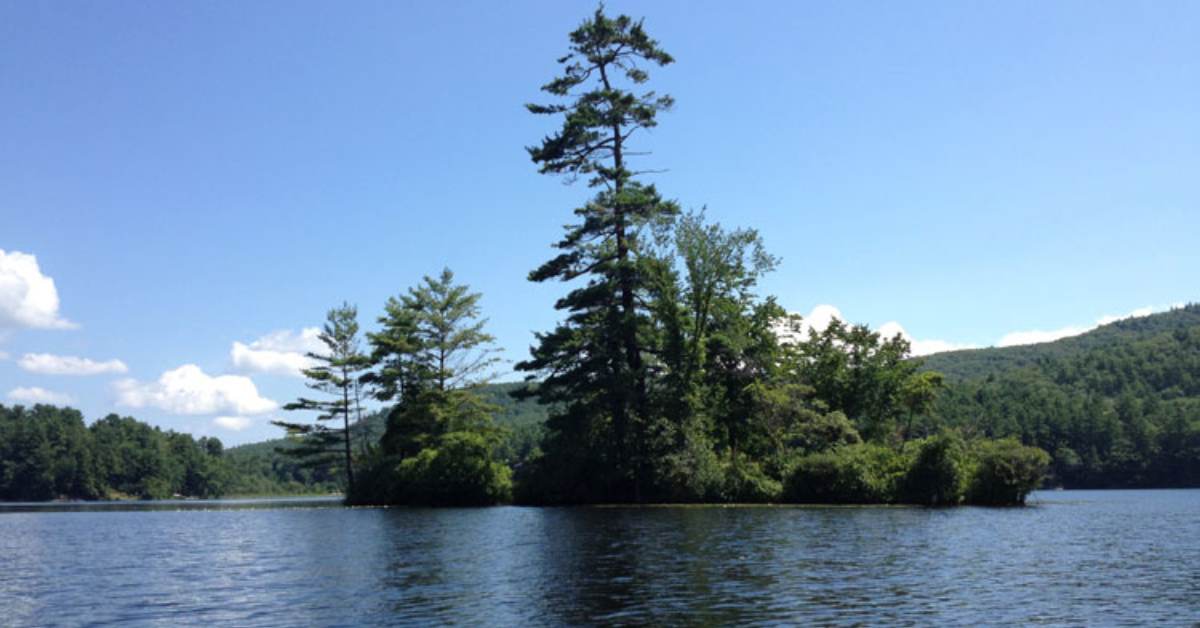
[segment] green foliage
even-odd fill
[[[38,405],[29,410],[20,406],[9,409],[0,405],[0,499],[31,501],[46,500],[61,496],[90,499],[103,496],[103,471],[97,464],[93,439],[78,411]]]
[[[511,469],[491,457],[492,445],[483,435],[473,432],[449,432],[441,437],[436,449],[424,449],[416,456],[403,460],[399,467],[402,494],[397,503],[435,505],[488,505],[512,500]]]
[[[483,331],[484,324],[478,304],[481,295],[453,282],[453,273],[446,268],[437,279],[425,277],[422,285],[388,302],[381,332],[368,335],[374,347],[373,358],[378,368],[367,380],[376,388],[378,399],[396,401],[387,414],[387,423],[379,448],[364,459],[364,483],[349,490],[347,499],[352,503],[431,505],[486,505],[512,499],[512,471],[497,455],[505,431],[495,428],[492,417],[501,407],[488,403],[479,391],[494,360],[493,337]]]
[[[1200,486],[1200,355],[1200,306],[1191,305],[1165,313],[1117,322],[1077,337],[1039,345],[933,356],[929,363],[948,366],[956,372],[975,374],[978,378],[952,381],[928,414],[917,421],[917,433],[950,426],[969,434],[993,438],[1011,437],[1053,453],[1051,480],[1054,484],[1083,488]]]
[[[693,424],[684,428],[678,439],[678,444],[665,452],[655,463],[656,480],[653,493],[666,502],[706,502],[723,500],[728,491],[726,485],[727,469],[712,446],[711,440],[701,426]]]
[[[804,456],[794,464],[785,486],[785,496],[788,501],[800,503],[887,503],[899,501],[898,488],[909,466],[905,456],[893,448],[878,444],[858,443]]]
[[[841,447],[801,457],[794,465],[785,487],[785,500],[800,503],[904,503],[939,506],[967,503],[985,505],[1022,505],[1027,495],[1039,485],[1047,468],[1050,455],[1039,449],[1023,446],[1014,440],[964,442],[958,434],[948,432],[924,440],[910,442],[900,448],[874,443],[864,443]]]
[[[1023,504],[1028,493],[1038,487],[1049,467],[1050,457],[1044,450],[1021,445],[1017,440],[1010,438],[992,441],[983,441],[976,444],[973,454],[977,462],[967,493],[967,498],[971,503],[995,505]]]
[[[232,480],[226,494],[248,496],[326,494],[341,492],[344,488],[344,473],[336,463],[315,466],[307,463],[305,459],[286,453],[288,449],[298,446],[292,439],[275,439],[228,448],[224,455],[232,471]]]
[[[851,420],[867,440],[894,439],[911,408],[924,403],[919,391],[929,390],[930,397],[936,393],[937,380],[915,374],[921,363],[909,359],[910,344],[901,337],[884,338],[864,325],[848,325],[835,318],[823,331],[810,330],[809,337],[801,342],[795,342],[788,366],[797,378],[813,388],[815,396],[823,401],[831,411],[841,412]]]
[[[110,415],[87,427],[78,411],[44,405],[7,407],[0,405],[0,500],[100,499],[110,497],[169,498],[177,495],[204,498],[221,496],[229,487],[232,475],[221,442],[214,438],[193,439],[190,435],[161,430],[130,418]]]
[[[962,502],[973,471],[962,437],[953,432],[944,432],[936,436],[908,444],[916,451],[901,484],[900,494],[904,502],[935,506],[957,505]]]
[[[586,501],[638,499],[653,472],[648,447],[653,430],[645,339],[652,331],[647,309],[652,228],[678,213],[675,203],[664,200],[653,186],[636,181],[628,160],[633,153],[629,140],[637,131],[657,126],[656,115],[672,105],[671,97],[633,91],[648,80],[647,67],[667,65],[673,61],[643,29],[641,23],[624,16],[609,18],[601,8],[570,35],[570,52],[560,59],[563,73],[541,88],[560,102],[527,105],[531,113],[561,117],[561,128],[528,151],[542,173],[587,178],[589,186],[601,188],[595,196],[574,212],[579,222],[567,226],[557,255],[529,274],[532,281],[583,281],[555,304],[565,318],[552,332],[538,334],[530,358],[516,367],[542,379],[535,394],[556,413],[547,423],[546,462],[568,452],[589,458],[578,464],[559,459],[558,476],[561,484],[597,490],[577,497]],[[564,473],[575,470],[597,475],[569,478]]]
[[[725,482],[721,495],[723,501],[738,503],[767,503],[779,501],[783,493],[783,485],[779,480],[768,475],[759,463],[748,459],[744,456],[738,456],[724,465]]]
[[[439,506],[474,506],[500,503],[512,500],[512,470],[505,464],[496,460],[492,454],[494,445],[482,433],[457,431],[444,434],[428,447],[410,456],[377,454],[365,464],[362,481],[347,498],[352,503],[376,503]]]

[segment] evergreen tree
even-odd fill
[[[639,182],[629,162],[631,138],[639,131],[655,127],[657,114],[672,107],[670,96],[634,91],[649,79],[645,66],[670,64],[673,60],[644,30],[641,22],[624,15],[610,19],[601,8],[570,35],[570,52],[559,60],[564,72],[541,89],[567,102],[527,105],[534,114],[561,116],[562,127],[528,152],[543,174],[566,175],[570,181],[582,175],[598,193],[575,212],[579,223],[568,226],[565,237],[556,245],[561,253],[529,274],[532,281],[587,279],[585,284],[570,291],[555,307],[567,316],[554,331],[540,335],[530,358],[517,367],[545,377],[537,392],[542,402],[565,405],[551,421],[547,455],[587,456],[584,466],[600,472],[597,493],[589,499],[638,499],[647,463],[644,446],[648,410],[647,371],[643,338],[649,325],[644,307],[647,284],[642,257],[646,227],[671,218],[678,210],[674,202],[664,201],[653,186]]]
[[[288,455],[305,459],[307,464],[322,466],[332,464],[338,449],[342,450],[348,491],[354,488],[354,474],[351,445],[350,419],[351,411],[359,402],[358,380],[370,364],[369,358],[360,351],[356,307],[344,304],[327,312],[327,319],[319,338],[326,347],[326,353],[309,353],[308,357],[318,365],[303,371],[309,388],[327,395],[327,399],[311,399],[303,397],[283,407],[289,411],[318,411],[317,423],[300,423],[277,421],[271,423],[287,430],[289,436],[300,440],[300,446],[279,450]],[[323,423],[340,418],[343,422],[341,428],[332,428]]]
[[[486,504],[508,498],[511,492],[510,470],[495,457],[501,433],[491,425],[494,409],[475,390],[490,379],[492,367],[498,362],[492,336],[486,332],[479,304],[482,295],[454,282],[454,274],[446,268],[437,278],[426,276],[421,284],[400,297],[389,299],[380,331],[369,335],[377,370],[369,377],[380,400],[396,402],[389,412],[380,452],[371,458],[363,487],[349,495],[352,502],[363,503],[457,504]]]
[[[374,347],[373,358],[380,368],[368,378],[375,384],[378,399],[397,402],[390,414],[383,442],[386,453],[404,456],[413,455],[448,431],[480,427],[487,417],[486,408],[474,408],[479,400],[468,390],[488,381],[497,360],[493,336],[485,332],[486,319],[482,318],[479,303],[482,295],[454,282],[453,272],[447,268],[437,277],[425,276],[421,284],[399,298],[389,299],[380,332],[367,335]]]

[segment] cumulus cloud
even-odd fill
[[[782,324],[775,329],[778,336],[785,341],[791,341],[807,339],[811,331],[823,332],[834,319],[845,320],[839,309],[834,306],[826,304],[821,304],[814,307],[808,315],[801,315],[797,312],[790,313],[801,316],[801,322],[797,330],[787,329]]]
[[[7,253],[0,248],[0,328],[26,328],[59,329],[75,328],[75,324],[61,317],[59,313],[59,298],[53,279],[42,274],[35,256],[15,251]]]
[[[313,366],[313,361],[305,354],[319,352],[324,349],[324,344],[319,340],[320,328],[310,327],[296,332],[285,330],[273,332],[249,343],[233,342],[230,354],[232,362],[236,368],[246,371],[298,377],[302,376],[302,371]]]
[[[118,404],[135,408],[152,407],[174,414],[189,415],[228,413],[239,416],[261,414],[278,408],[277,403],[260,395],[253,381],[248,377],[236,375],[209,376],[194,364],[186,364],[175,369],[164,372],[157,381],[144,383],[131,379],[121,380],[115,383]]]
[[[893,321],[883,324],[877,330],[883,338],[891,338],[898,334],[910,343],[912,356],[923,356],[946,351],[975,348],[975,345],[952,342],[934,339],[915,339],[898,323]],[[807,338],[810,331],[823,332],[834,319],[846,321],[846,319],[837,307],[827,304],[819,304],[807,315],[802,315],[802,320],[799,332],[801,338]],[[786,338],[795,336],[791,332],[783,331],[780,335]]]
[[[73,399],[68,395],[48,390],[38,387],[20,387],[10,390],[7,394],[7,398],[11,401],[19,403],[36,404],[66,405],[72,403]]]
[[[213,419],[213,424],[221,428],[232,431],[241,431],[246,429],[252,424],[251,418],[238,416],[220,416]]]
[[[882,337],[889,338],[899,335],[910,343],[912,356],[916,357],[929,355],[943,352],[977,348],[977,345],[965,343],[957,343],[935,339],[915,339],[897,322],[892,321],[880,326],[878,331]]]
[[[1169,308],[1148,306],[1146,307],[1138,308],[1124,315],[1106,315],[1099,318],[1092,325],[1072,325],[1050,330],[1031,330],[1011,332],[1003,336],[996,346],[1003,347],[1033,344],[1050,342],[1064,338],[1083,334],[1104,325],[1126,319],[1148,316],[1154,313],[1164,311]]]
[[[90,359],[71,356],[61,356],[43,353],[37,354],[27,353],[18,360],[18,366],[27,371],[41,374],[58,375],[93,375],[114,373],[118,374],[127,372],[128,368],[122,361],[115,359],[104,361],[95,361]]]

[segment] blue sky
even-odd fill
[[[568,33],[595,5],[584,2],[329,3],[233,2],[9,3],[0,4],[0,313],[0,403],[65,395],[92,420],[112,411],[238,444],[279,434],[266,422],[302,388],[286,371],[288,357],[328,308],[348,299],[369,327],[386,299],[447,264],[476,289],[507,358],[522,359],[535,331],[550,328],[561,286],[525,282],[588,190],[537,174],[523,150],[554,127],[522,109],[554,73]],[[1085,330],[1104,318],[1198,299],[1200,264],[1200,5],[1190,2],[844,3],[610,2],[609,11],[638,15],[678,62],[653,75],[653,88],[676,96],[677,106],[645,140],[645,167],[668,169],[653,179],[665,194],[726,224],[757,227],[784,264],[763,286],[791,310],[904,330],[924,348],[1022,342]]]

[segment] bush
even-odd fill
[[[1027,495],[1039,485],[1046,473],[1050,463],[1050,456],[1039,448],[1023,446],[1017,440],[1011,438],[1002,440],[984,441],[976,444],[974,453],[977,462],[966,497],[970,503],[988,505],[1023,505]]]
[[[758,463],[750,461],[741,455],[724,465],[724,473],[725,477],[722,495],[724,501],[739,503],[767,503],[779,501],[783,493],[783,488],[781,483],[768,475]]]
[[[904,461],[899,453],[884,446],[872,444],[856,444],[802,457],[796,463],[787,479],[785,494],[787,501],[798,503],[884,503],[894,501],[897,480],[904,470]]]
[[[945,432],[939,435],[915,442],[916,454],[903,480],[900,497],[904,502],[934,506],[955,505],[962,501],[971,475],[970,462],[963,439],[955,432]]]
[[[385,455],[376,450],[356,464],[355,481],[352,490],[346,490],[346,503],[358,505],[400,503],[401,492],[399,467],[402,457],[393,455]]]
[[[674,503],[701,502],[720,500],[725,489],[726,469],[708,440],[696,430],[688,430],[684,435],[682,446],[656,461],[654,465],[655,484],[654,499]]]
[[[495,461],[491,454],[491,445],[483,435],[473,432],[451,432],[440,437],[437,448],[425,448],[415,455],[399,460],[395,457],[381,457],[363,469],[353,495],[347,499],[352,503],[375,503],[417,505],[447,505],[466,506],[489,505],[510,501],[512,497],[511,471],[505,464]]]

